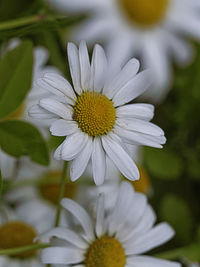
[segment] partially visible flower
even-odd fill
[[[170,226],[166,223],[161,223],[155,226],[154,225],[156,217],[152,209],[148,204],[145,195],[134,192],[133,187],[127,182],[123,182],[120,187],[118,198],[115,205],[112,210],[105,217],[104,210],[104,198],[102,194],[98,199],[96,210],[96,217],[94,222],[86,210],[70,199],[64,198],[61,203],[64,208],[71,213],[79,222],[82,228],[80,233],[74,231],[66,228],[55,228],[40,236],[39,239],[48,242],[52,237],[56,237],[60,240],[66,241],[62,246],[57,245],[43,250],[41,253],[41,259],[43,263],[56,264],[62,264],[66,266],[99,267],[147,267],[155,266],[162,267],[180,267],[180,263],[171,262],[148,256],[140,255],[166,242],[173,237],[174,232]]]
[[[75,38],[79,40],[83,38],[88,41],[95,41],[105,39],[108,41],[110,53],[115,55],[115,57],[112,56],[113,67],[115,67],[116,63],[133,55],[138,55],[142,58],[142,62],[145,68],[147,67],[151,69],[155,78],[152,90],[147,92],[149,97],[154,101],[164,98],[169,88],[172,78],[172,74],[171,61],[175,61],[182,66],[191,61],[193,53],[192,47],[188,42],[188,37],[199,40],[200,38],[200,1],[198,0],[106,0],[47,0],[52,6],[63,12],[86,12],[90,13],[89,19],[81,28],[76,34]]]
[[[92,160],[92,165],[94,180],[97,185],[103,184],[106,170],[106,155],[112,160],[123,175],[131,180],[135,180],[139,179],[139,172],[136,165],[130,156],[125,146],[125,143],[139,145],[145,145],[160,148],[166,141],[163,130],[155,125],[149,122],[152,118],[155,110],[151,104],[126,104],[137,97],[149,87],[150,83],[150,73],[146,70],[138,74],[139,66],[139,62],[135,59],[131,59],[114,78],[107,77],[108,69],[107,60],[103,49],[98,44],[94,48],[91,65],[85,42],[80,42],[79,51],[74,44],[69,43],[68,48],[68,55],[71,74],[74,88],[61,76],[55,73],[46,73],[43,78],[38,81],[38,84],[54,94],[54,97],[44,98],[40,100],[39,104],[32,107],[29,112],[30,116],[44,120],[49,119],[55,119],[50,128],[52,135],[59,136],[68,136],[65,140],[57,149],[55,153],[55,159],[62,160],[71,161],[70,170],[70,176],[73,181],[77,180],[83,173],[90,159]]]
[[[36,125],[46,138],[48,134],[46,130],[48,125],[52,122],[47,120],[42,122],[38,120],[33,119],[28,116],[28,110],[32,105],[37,103],[40,98],[50,96],[51,94],[41,88],[39,88],[36,84],[32,84],[32,87],[25,100],[23,104],[20,106],[13,112],[6,117],[1,120],[7,120],[12,119],[10,120],[20,119],[28,121]],[[45,72],[49,71],[53,71],[59,74],[59,72],[55,67],[49,66],[45,66],[48,58],[48,53],[46,49],[42,47],[36,47],[34,50],[34,55],[33,76],[33,80],[39,78],[43,76]],[[18,174],[18,169],[19,161],[15,158],[11,156],[0,150],[0,167],[2,174],[2,178],[13,178],[13,177],[17,178]],[[12,39],[9,44],[4,54],[9,50],[13,49],[20,43],[20,39]]]
[[[19,206],[14,210],[2,205],[0,207],[0,249],[7,249],[16,248],[22,246],[34,245],[34,239],[37,235],[50,228],[48,214],[47,210],[36,201],[34,201]],[[35,267],[35,266],[40,267],[45,266],[40,263],[37,251],[32,251],[10,256],[0,256],[0,267],[20,267],[24,266]]]

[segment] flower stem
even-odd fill
[[[0,30],[6,30],[14,28],[28,25],[34,23],[42,21],[46,18],[46,16],[42,14],[36,15],[34,15],[22,18],[18,18],[13,20],[2,22],[0,24]]]
[[[0,250],[0,255],[14,255],[23,253],[28,252],[34,250],[36,250],[46,248],[51,246],[48,244],[34,244],[32,245],[24,246],[13,248],[6,249]]]
[[[56,228],[59,224],[61,213],[61,205],[60,203],[62,198],[63,198],[65,187],[66,180],[67,168],[67,162],[64,162],[62,174],[61,176],[60,189],[58,200],[57,207],[57,211],[55,221],[55,226]]]

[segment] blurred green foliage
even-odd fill
[[[15,157],[25,156],[29,156],[34,162],[44,165],[49,165],[49,152],[45,141],[39,131],[35,127],[30,124],[26,122],[14,120],[6,121],[0,122],[0,145],[3,150],[7,153]]]

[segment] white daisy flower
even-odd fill
[[[55,153],[55,159],[62,160],[71,161],[70,172],[70,176],[73,182],[82,175],[91,157],[92,162],[93,174],[95,183],[99,185],[103,183],[106,169],[106,155],[110,157],[122,174],[129,179],[136,180],[139,178],[139,172],[137,167],[125,147],[124,143],[139,145],[144,145],[161,148],[166,141],[163,130],[148,121],[153,117],[154,109],[152,105],[146,104],[127,104],[146,90],[150,84],[150,74],[146,70],[138,74],[139,66],[139,62],[135,59],[131,59],[117,75],[111,80],[106,77],[107,69],[107,60],[103,49],[98,44],[94,48],[91,65],[85,42],[81,42],[79,49],[73,44],[69,42],[68,49],[68,55],[71,74],[74,88],[62,77],[54,73],[47,73],[38,82],[41,86],[54,93],[56,98],[45,98],[40,100],[39,104],[32,107],[29,112],[30,116],[43,119],[52,118],[56,119],[50,128],[52,135],[59,136],[68,136],[65,140],[57,149]]]
[[[172,58],[181,65],[187,63],[192,59],[192,50],[187,41],[187,37],[191,37],[200,40],[200,18],[199,14],[200,8],[200,4],[199,0],[92,0],[72,0],[47,0],[52,6],[63,12],[84,12],[86,11],[91,13],[90,20],[86,22],[77,34],[77,39],[94,40],[99,40],[103,37],[110,40],[110,50],[118,55],[113,60],[114,66],[119,58],[123,59],[132,55],[141,55],[144,66],[151,69],[155,77],[153,90],[149,91],[149,95],[154,101],[163,98],[167,90],[163,87],[170,84],[171,76],[171,71],[170,62]]]
[[[35,201],[33,202],[25,203],[19,206],[14,210],[2,205],[0,207],[0,250],[5,249],[14,248],[22,246],[34,245],[33,239],[39,234],[48,229],[50,229],[48,213],[44,207]],[[28,267],[40,267],[45,266],[40,262],[37,251],[32,251],[26,253],[9,256],[0,256],[0,267]]]
[[[143,256],[142,254],[166,242],[173,237],[174,233],[173,229],[166,223],[161,223],[155,226],[154,225],[156,217],[152,209],[148,204],[145,195],[134,192],[133,188],[128,182],[123,182],[120,187],[120,190],[116,204],[111,212],[105,216],[104,211],[104,198],[102,194],[98,199],[96,210],[96,219],[94,222],[86,210],[70,199],[64,198],[61,203],[64,208],[71,213],[79,222],[82,227],[81,233],[65,228],[55,228],[44,234],[39,237],[47,243],[52,236],[65,241],[61,246],[57,245],[43,250],[41,253],[41,259],[43,263],[56,264],[63,264],[63,266],[90,267],[151,267],[180,267],[180,263],[171,262],[148,256]]]
[[[27,96],[25,102],[12,113],[3,119],[5,120],[14,119],[19,119],[23,120],[28,121],[36,125],[45,137],[49,136],[46,130],[48,125],[50,125],[51,121],[46,120],[42,122],[38,120],[33,119],[28,116],[28,109],[34,104],[36,104],[41,97],[47,97],[51,95],[49,92],[40,88],[33,84],[31,89]],[[47,50],[42,47],[36,47],[34,50],[34,57],[33,76],[33,80],[38,79],[44,75],[48,71],[53,71],[59,74],[59,72],[55,67],[49,66],[45,66],[48,58],[48,54]],[[0,168],[2,173],[2,177],[8,179],[12,179],[15,175],[15,179],[18,175],[18,169],[19,161],[15,158],[7,154],[0,149]],[[12,49],[19,45],[20,41],[19,39],[12,39],[7,48],[7,51]]]

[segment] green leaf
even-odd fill
[[[53,136],[51,135],[48,141],[48,145],[50,150],[54,150],[55,149],[64,141],[66,137]]]
[[[185,247],[175,249],[161,253],[154,255],[154,256],[165,259],[170,260],[180,259],[183,258],[188,260],[189,261],[200,262],[200,242],[198,243],[194,243],[189,245]]]
[[[10,51],[1,59],[0,64],[0,81],[1,79],[0,88],[0,119],[10,114],[16,110],[24,100],[31,86],[32,76],[33,55],[32,48],[32,43],[29,41],[24,41],[18,46],[14,49]]]
[[[26,156],[30,156],[31,160],[37,163],[44,165],[49,165],[49,154],[47,146],[45,141],[39,131],[35,127],[28,123],[21,121],[5,121],[0,123],[0,145],[3,150],[7,153],[15,157]]]
[[[164,197],[161,201],[160,206],[160,213],[161,219],[166,221],[170,223],[175,230],[176,234],[176,238],[180,241],[185,243],[189,241],[190,239],[193,224],[192,217],[189,206],[188,205],[186,201],[175,195],[171,194],[169,194]]]
[[[144,150],[144,162],[151,174],[152,174],[157,178],[163,179],[170,180],[178,179],[181,173],[183,168],[181,159],[173,152],[165,149],[160,150],[148,148]]]

